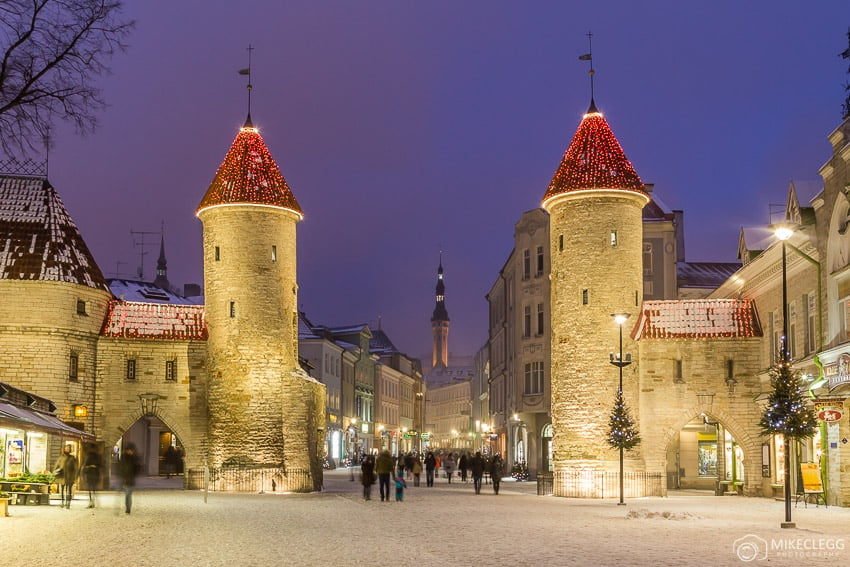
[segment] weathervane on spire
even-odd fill
[[[251,116],[251,93],[252,89],[251,78],[251,61],[252,51],[255,49],[249,44],[247,49],[248,53],[248,67],[243,69],[239,70],[239,75],[247,75],[248,79],[248,82],[246,87],[248,92],[248,114],[246,122],[247,127],[252,127]]]
[[[587,113],[598,112],[595,106],[594,97],[594,79],[595,71],[593,67],[592,52],[592,32],[588,31],[587,35],[589,42],[589,52],[579,56],[579,60],[591,62],[589,71],[591,92],[591,105]]]

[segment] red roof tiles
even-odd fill
[[[111,301],[101,335],[106,337],[151,339],[160,340],[170,339],[177,340],[207,340],[207,334],[203,306]]]
[[[695,299],[693,300],[669,300],[645,301],[634,332],[634,339],[659,339],[686,338],[705,339],[762,337],[762,331],[754,303],[750,300],[726,299]]]

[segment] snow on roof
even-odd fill
[[[107,291],[107,285],[101,272],[59,196],[46,178],[20,176],[0,175],[0,279],[15,280],[37,280],[73,283]]]
[[[678,286],[685,288],[717,288],[742,266],[740,262],[679,262],[677,265],[677,272]]]
[[[203,305],[203,296],[188,298],[179,295],[169,290],[150,282],[146,282],[135,280],[129,280],[116,278],[106,280],[110,289],[115,297],[129,302],[152,303],[160,303]]]
[[[670,300],[644,301],[640,317],[633,332],[633,338],[638,339],[704,338],[705,339],[762,337],[762,333],[754,302],[750,300],[728,299],[697,299],[693,300]]]
[[[106,319],[101,334],[106,337],[183,340],[207,340],[207,334],[203,306],[132,302],[113,300],[109,305]]]

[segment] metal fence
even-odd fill
[[[574,471],[538,472],[537,477],[537,495],[553,495],[578,498],[602,498],[619,496],[619,472],[614,472],[587,470],[578,470]],[[662,473],[626,472],[623,478],[623,485],[624,497],[663,496]]]
[[[207,489],[211,491],[253,492],[310,492],[315,490],[311,470],[275,467],[270,467],[266,465],[226,465],[218,468],[203,469],[191,469],[186,472],[187,477],[186,484],[189,489]]]

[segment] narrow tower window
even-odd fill
[[[231,301],[229,305],[229,315],[232,319],[236,316],[236,312],[235,301]]]
[[[563,251],[564,249],[564,237],[563,235],[559,235],[559,251]]]
[[[684,383],[683,374],[683,363],[681,359],[678,359],[673,362],[675,363],[674,370],[674,383]]]
[[[176,381],[176,360],[166,360],[165,365],[165,381]]]
[[[588,305],[589,301],[588,293],[588,289],[583,289],[582,292],[582,304],[584,305]]]
[[[78,315],[87,315],[87,309],[86,302],[83,300],[77,300],[77,304],[76,311]]]
[[[617,246],[617,232],[616,230],[612,230],[610,234],[610,245],[613,247]]]
[[[220,261],[220,247],[218,246],[216,246],[214,250],[214,253],[215,261]]]
[[[79,357],[78,353],[71,351],[69,359],[69,381],[75,382],[78,381]]]
[[[277,252],[276,245],[272,245],[272,254],[271,256],[272,262],[276,262],[277,260]]]
[[[126,362],[126,380],[136,380],[136,359],[128,359]]]

